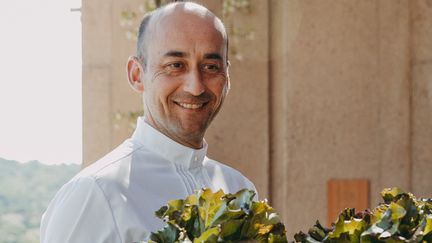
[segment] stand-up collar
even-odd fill
[[[135,131],[132,136],[132,140],[137,143],[143,145],[147,149],[159,155],[167,160],[186,168],[193,168],[201,165],[207,152],[207,143],[203,140],[203,147],[200,149],[193,149],[178,143],[160,132],[151,126],[146,122],[144,117],[139,117],[137,120],[137,127]]]

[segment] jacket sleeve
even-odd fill
[[[82,178],[74,179],[62,187],[51,202],[42,218],[41,225],[41,243],[120,243],[122,242],[115,219],[113,216],[111,207],[104,194],[94,178],[90,177],[88,178]]]

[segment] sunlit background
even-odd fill
[[[0,158],[25,162],[35,159],[45,164],[80,163],[82,159],[81,90],[81,15],[79,11],[81,0],[43,0],[39,1],[29,0],[0,1],[0,28],[1,32],[0,47]]]

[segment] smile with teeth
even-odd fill
[[[175,102],[179,105],[184,108],[189,109],[198,109],[204,106],[205,103],[195,104],[187,103],[179,102]]]

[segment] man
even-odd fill
[[[131,138],[100,160],[83,170],[60,190],[50,204],[42,219],[41,228],[41,243],[100,243],[104,242],[127,243],[147,240],[151,231],[155,231],[163,227],[163,222],[154,216],[154,212],[169,200],[183,198],[200,188],[207,187],[215,191],[220,189],[232,193],[244,188],[255,189],[254,185],[236,170],[206,157],[207,145],[203,138],[207,128],[221,107],[229,88],[227,49],[228,42],[226,33],[222,22],[203,6],[188,2],[170,4],[147,15],[141,24],[137,47],[137,56],[130,57],[127,64],[127,73],[129,82],[133,89],[143,94],[144,112],[145,116],[138,119],[137,128]]]

